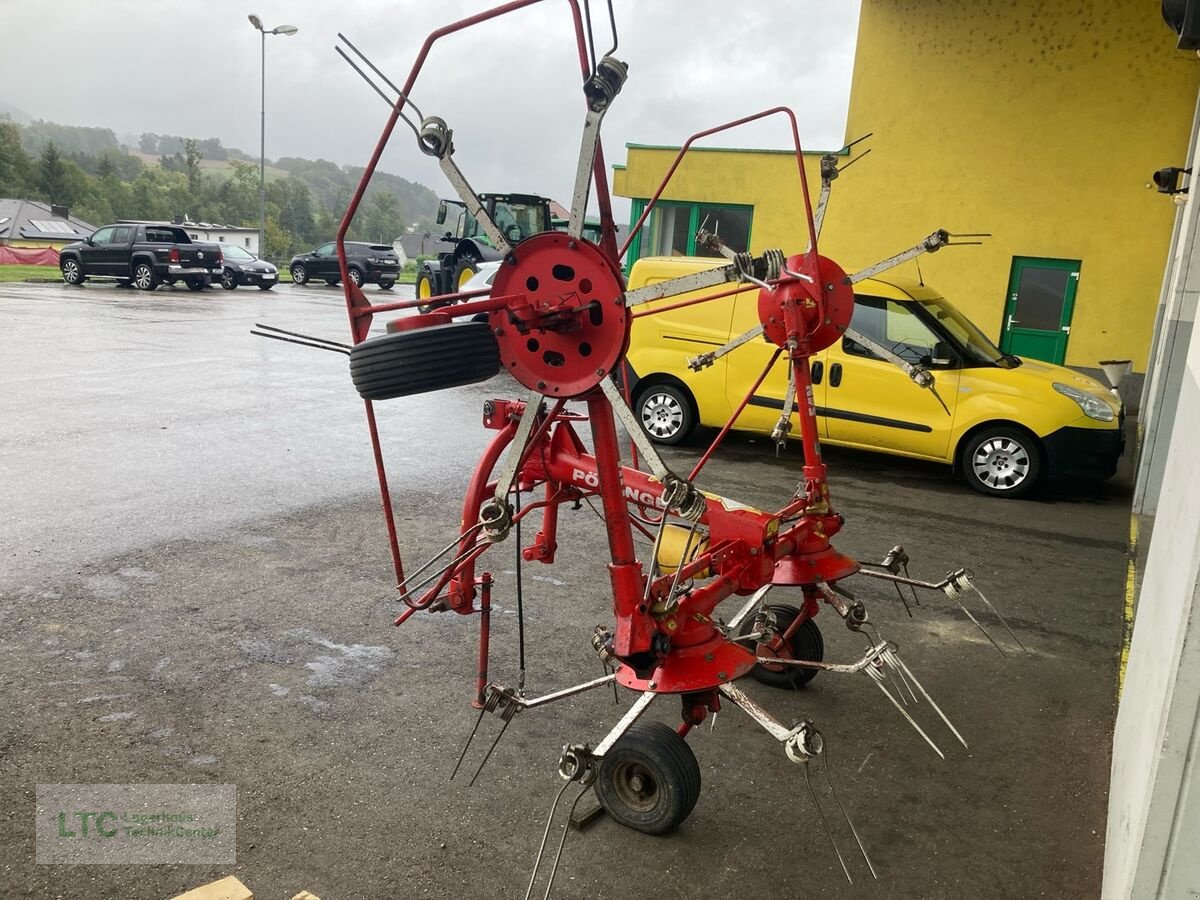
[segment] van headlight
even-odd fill
[[[1053,383],[1053,389],[1076,402],[1087,417],[1100,421],[1107,422],[1113,421],[1115,417],[1112,407],[1102,399],[1093,395],[1061,383]]]

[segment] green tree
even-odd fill
[[[22,148],[20,128],[11,122],[0,122],[0,197],[20,199],[29,193],[33,162]]]
[[[46,145],[39,159],[37,174],[37,187],[42,199],[52,203],[70,206],[87,192],[88,186],[88,177],[78,165],[72,161],[62,158],[55,144],[51,142]]]
[[[203,159],[203,155],[194,139],[187,138],[184,145],[184,163],[190,192],[198,198],[201,192],[202,182],[202,175],[199,162]]]
[[[294,241],[293,235],[281,226],[278,220],[272,215],[268,215],[266,220],[265,239],[265,249],[260,255],[267,259],[274,260],[282,260],[291,255]]]

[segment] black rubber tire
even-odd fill
[[[236,274],[230,269],[227,268],[223,270],[220,282],[222,288],[226,290],[234,290],[238,285]]]
[[[146,291],[154,291],[158,286],[158,279],[154,271],[153,266],[146,262],[139,262],[133,267],[132,276],[132,285],[139,290]]]
[[[290,271],[293,283],[302,286],[306,285],[309,279],[306,269],[302,264],[292,264]]]
[[[698,421],[694,400],[687,391],[670,383],[660,382],[644,387],[639,386],[634,406],[634,412],[644,432],[653,442],[665,445],[677,445],[685,442],[693,434]]]
[[[162,280],[162,284],[173,287],[177,283],[177,279],[173,277],[167,277]]]
[[[355,267],[351,266],[347,270],[349,280],[357,287],[361,287],[365,281],[364,276],[361,270]]]
[[[185,282],[188,290],[195,292],[202,291],[208,286],[208,282],[207,278],[201,277],[188,277]]]
[[[450,293],[457,293],[461,291],[464,281],[478,272],[478,265],[477,261],[470,257],[463,257],[457,263],[454,270],[450,287]],[[471,274],[463,277],[468,272]]]
[[[823,638],[815,620],[810,618],[799,626],[788,641],[791,658],[822,662],[824,651]],[[793,689],[807,684],[817,675],[819,670],[788,666],[780,671],[774,671],[756,663],[750,673],[755,680],[772,687],[787,689]],[[786,603],[767,606],[775,615],[778,633],[783,633],[800,613],[799,609]],[[740,635],[750,634],[755,624],[752,616],[744,621],[739,630]],[[750,647],[753,653],[756,647]]]
[[[325,278],[325,283],[329,286],[337,286],[340,282],[340,278]]]
[[[422,314],[426,314],[436,308],[432,300],[436,293],[436,281],[428,269],[422,269],[418,276],[415,288],[415,295],[417,299],[427,299],[429,302],[418,305],[418,312]],[[427,294],[423,295],[422,291],[427,285]]]
[[[700,795],[701,773],[691,748],[681,736],[664,723],[652,721],[635,722],[601,760],[595,786],[598,800],[611,817],[620,824],[645,834],[662,835],[672,831],[690,815]]]
[[[63,278],[65,284],[74,286],[82,284],[86,279],[83,273],[81,264],[79,260],[73,257],[65,257],[60,260],[60,272]]]
[[[393,288],[396,282],[394,281],[381,281],[378,285],[380,289],[385,291],[390,290]]]
[[[1040,479],[1042,470],[1041,453],[1036,438],[1020,429],[1008,426],[998,426],[984,429],[970,437],[963,445],[960,458],[960,468],[968,484],[979,493],[994,497],[1015,498],[1024,496],[1034,489]]]
[[[261,291],[268,291],[273,288],[274,284],[259,284],[258,287]]]
[[[350,373],[356,389],[364,399],[381,400],[412,395],[486,381],[498,373],[501,366],[497,342],[488,323],[453,322],[426,328],[392,333],[369,339],[355,346],[350,354]]]

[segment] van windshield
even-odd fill
[[[1014,368],[1021,363],[1017,357],[1002,353],[978,327],[948,302],[940,298],[914,301],[949,334],[965,355],[964,363],[968,365],[992,365],[1004,368]]]

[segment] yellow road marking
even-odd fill
[[[1123,688],[1132,636],[1134,613],[1138,532],[1138,516],[1131,513],[1130,524],[1123,616],[1122,640],[1118,676],[1118,700]]]

